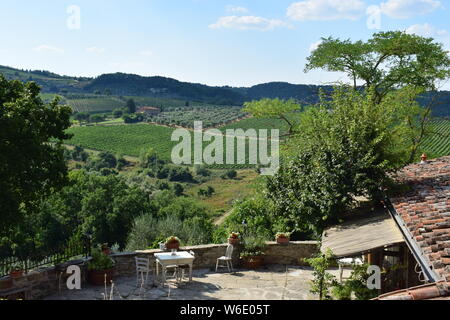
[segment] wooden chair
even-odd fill
[[[217,259],[216,268],[216,273],[219,267],[228,268],[229,273],[230,272],[233,272],[232,256],[234,248],[232,244],[228,245],[226,252],[226,255],[221,257]],[[225,264],[225,265],[223,264],[224,262]]]

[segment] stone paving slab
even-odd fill
[[[193,275],[193,282],[185,282],[178,284],[172,279],[165,287],[153,286],[153,278],[149,276],[149,281],[145,288],[136,287],[136,277],[121,277],[114,280],[113,300],[310,300],[317,299],[310,292],[310,282],[313,278],[313,272],[311,268],[294,266],[281,266],[277,265],[267,267],[263,269],[254,271],[244,270],[238,270],[234,273],[228,273],[222,272],[216,273],[208,269],[194,270]],[[58,294],[47,297],[45,300],[103,300],[105,296],[105,286],[98,287],[87,285],[82,290],[76,291],[65,290]],[[338,277],[338,269],[328,271]],[[106,290],[109,297],[111,290],[111,285]],[[350,271],[346,270],[344,275],[348,276]]]

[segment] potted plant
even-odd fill
[[[110,255],[111,254],[111,250],[108,245],[108,243],[104,243],[106,244],[102,244],[101,247],[102,252],[106,255]]]
[[[112,280],[114,271],[114,262],[111,257],[105,254],[99,249],[94,249],[92,253],[92,260],[88,262],[88,279],[91,284],[96,285],[103,285],[105,282],[105,276],[108,283]]]
[[[234,245],[238,244],[239,242],[239,233],[232,232],[229,237],[228,239],[228,243]]]
[[[10,277],[15,279],[19,278],[23,276],[23,268],[21,264],[19,263],[15,263],[11,266],[10,270],[9,275],[10,273]]]
[[[276,236],[276,240],[278,244],[285,244],[289,243],[290,239],[290,233],[277,233]]]
[[[260,267],[264,264],[264,250],[266,246],[266,243],[264,238],[260,236],[255,235],[251,235],[245,238],[244,250],[241,253],[240,257],[244,268],[251,269],[256,269]]]
[[[169,250],[178,250],[180,247],[180,239],[174,236],[172,236],[166,239],[166,249]]]

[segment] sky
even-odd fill
[[[104,73],[124,72],[148,76],[163,76],[185,81],[214,85],[247,86],[274,81],[282,81],[305,84],[325,84],[346,80],[343,74],[318,71],[303,73],[306,59],[322,38],[331,36],[351,40],[368,39],[376,31],[401,30],[420,35],[433,37],[450,50],[450,1],[426,0],[175,0],[38,0],[0,0],[0,64],[17,68],[46,70],[65,75],[94,77]],[[442,89],[450,89],[447,83]]]

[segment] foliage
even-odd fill
[[[228,233],[237,231],[245,237],[245,234],[249,233],[258,234],[264,236],[266,240],[273,239],[273,236],[278,230],[289,229],[289,226],[285,224],[285,218],[274,216],[273,205],[264,194],[259,194],[236,202],[233,208],[233,212],[227,217],[222,227],[223,229],[222,235],[216,234],[217,237],[221,237],[215,239],[216,242],[220,242],[224,240]],[[241,223],[246,220],[247,225],[245,229]]]
[[[59,144],[70,136],[64,132],[70,125],[70,120],[71,109],[66,106],[60,106],[57,99],[45,105],[39,96],[40,88],[34,83],[23,84],[18,81],[8,81],[0,74],[0,208],[0,218],[2,222],[0,226],[0,232],[5,231],[23,219],[23,209],[31,210],[39,199],[62,187],[67,181],[67,169],[63,155],[63,149]]]
[[[237,176],[237,171],[235,170],[228,170],[220,177],[223,179],[235,179]]]
[[[429,89],[435,89],[437,80],[444,80],[450,76],[450,59],[442,44],[437,43],[431,38],[427,38],[398,31],[380,32],[373,35],[367,42],[359,41],[354,42],[331,38],[323,38],[321,43],[308,59],[306,71],[318,68],[334,71],[345,72],[354,82],[355,88],[358,80],[362,80],[366,88],[375,87],[375,93],[373,97],[377,103],[381,102],[388,92],[400,87],[411,86]]]
[[[328,249],[326,253],[317,253],[315,257],[304,260],[314,269],[313,275],[314,275],[310,292],[314,294],[318,295],[320,300],[331,300],[330,289],[335,282],[334,276],[327,272],[330,266],[333,257],[333,253]]]
[[[134,114],[136,111],[136,105],[133,99],[129,99],[126,104],[126,108],[129,114]]]
[[[114,266],[114,262],[111,257],[103,253],[102,252],[99,248],[96,248],[92,250],[92,260],[88,262],[88,270],[103,271],[112,269]]]
[[[411,149],[410,137],[415,133],[408,125],[404,103],[389,99],[380,104],[374,104],[371,91],[366,94],[340,88],[335,90],[331,100],[324,98],[319,106],[307,110],[301,114],[300,123],[301,130],[288,142],[281,168],[276,176],[268,180],[268,197],[274,202],[276,215],[286,218],[295,230],[310,230],[320,235],[324,227],[332,223],[336,223],[348,209],[352,207],[355,197],[364,196],[375,200],[383,197],[383,190],[391,184],[390,173],[407,163]]]
[[[168,243],[179,243],[181,242],[179,238],[175,236],[171,236],[167,238],[165,242]]]
[[[241,253],[241,257],[259,256],[264,255],[264,250],[266,247],[266,237],[263,235],[255,233],[251,233],[244,236],[244,247],[242,252]]]
[[[374,298],[378,296],[378,290],[374,289],[370,289],[367,287],[367,283],[370,276],[367,272],[369,265],[367,264],[360,265],[354,264],[352,268],[353,270],[349,279],[344,282],[344,284],[340,284],[335,281],[333,290],[333,294],[340,300],[350,300],[353,293],[358,300],[369,300]]]
[[[185,108],[176,108],[173,110],[167,110],[155,116],[147,117],[147,121],[164,125],[180,126],[187,128],[194,128],[194,121],[201,121],[204,128],[215,127],[229,123],[246,116],[246,114],[242,111],[240,107],[195,107],[189,108],[183,107]]]
[[[168,234],[177,234],[179,238],[183,239],[183,243],[187,245],[196,245],[210,243],[211,241],[212,224],[209,222],[205,222],[200,219],[192,219],[183,221],[179,217],[173,216],[168,216],[160,218],[157,218],[151,214],[145,214],[136,219],[127,241],[127,250],[136,250],[148,248],[159,248],[159,243],[165,242]]]
[[[420,152],[418,153],[424,152],[428,155],[430,159],[450,155],[450,120],[446,119],[436,119],[427,124],[427,130],[429,133],[420,146]]]
[[[262,100],[245,103],[244,111],[249,113],[258,118],[271,118],[283,120],[287,124],[288,128],[288,134],[292,133],[296,124],[296,123],[291,120],[290,117],[294,112],[298,112],[302,110],[301,106],[294,100],[292,99],[286,101],[278,99],[262,99]]]

